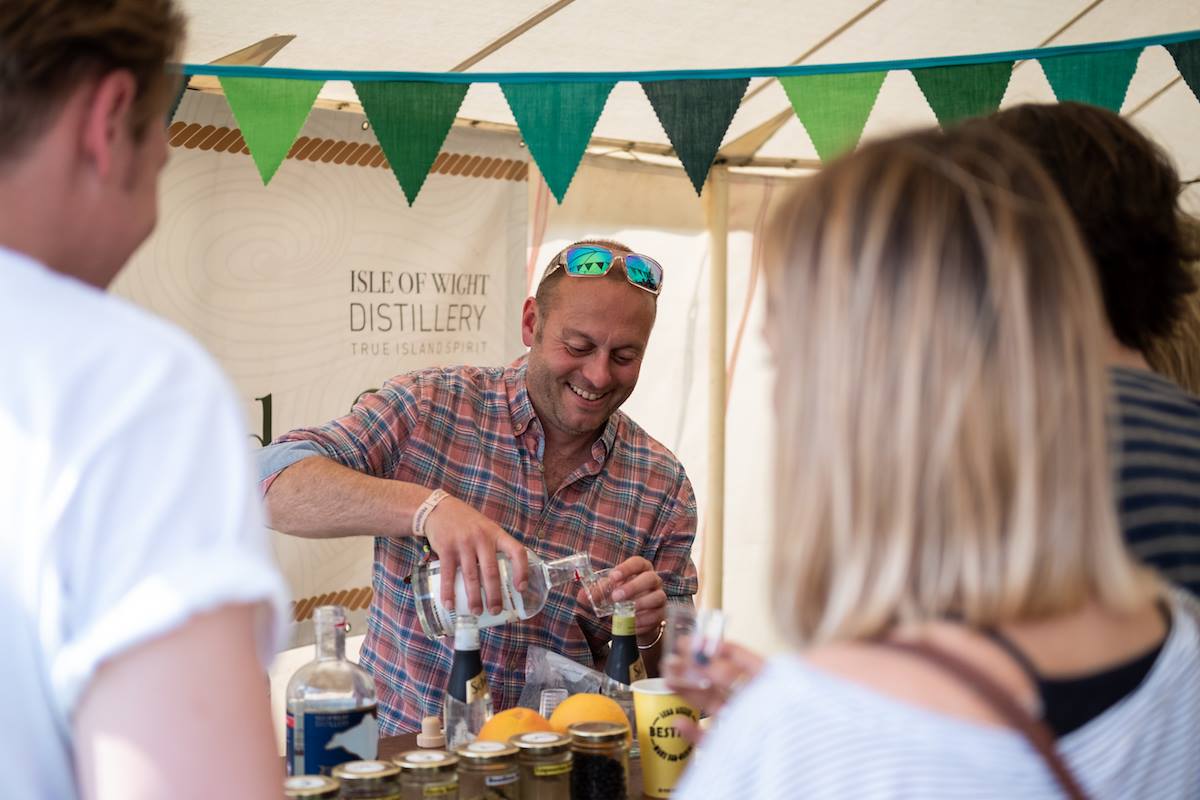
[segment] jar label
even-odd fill
[[[348,763],[343,769],[348,773],[366,775],[378,773],[386,770],[389,768],[387,764],[377,761],[360,761]]]
[[[533,774],[538,777],[547,777],[559,775],[567,773],[571,771],[572,765],[570,761],[566,761],[561,763],[536,765],[533,768]]]
[[[544,732],[536,732],[523,735],[521,738],[522,741],[530,743],[548,743],[555,742],[560,740],[560,735],[556,733]]]
[[[436,784],[428,784],[422,787],[422,795],[425,797],[439,797],[453,794],[457,794],[458,786],[457,780],[449,782]]]
[[[487,787],[493,787],[507,785],[517,782],[519,775],[516,771],[510,773],[485,776],[484,782]]]
[[[329,774],[334,767],[349,761],[368,761],[377,759],[379,734],[376,705],[348,711],[294,714],[289,712],[287,718],[287,740],[288,772],[293,775],[316,774]]]

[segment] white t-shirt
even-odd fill
[[[1060,800],[1064,796],[1040,757],[1020,734],[1005,728],[985,726],[918,707],[814,667],[797,656],[774,658],[763,672],[717,719],[675,795],[676,800],[720,800],[734,798],[830,800],[848,798],[944,800],[983,799]],[[1172,631],[1142,686],[1100,716],[1059,740],[1060,751],[1091,800],[1169,800],[1200,797],[1200,637],[1196,605],[1180,593],[1174,597]]]
[[[0,605],[4,645],[0,659],[0,798],[63,800],[76,797],[70,719],[90,679],[103,661],[181,625],[194,614],[232,603],[263,603],[257,640],[264,666],[272,656],[285,626],[286,590],[270,552],[251,468],[244,422],[224,377],[202,349],[181,332],[125,302],[49,270],[25,257],[0,247]]]

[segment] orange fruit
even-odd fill
[[[545,731],[551,730],[550,723],[537,712],[527,708],[519,707],[514,707],[493,715],[482,727],[477,737],[477,739],[507,743],[512,736],[526,732]]]
[[[598,721],[629,724],[629,720],[622,708],[612,699],[604,695],[589,693],[578,693],[563,700],[552,713],[549,724],[552,729],[560,733],[566,733],[569,726],[576,723]]]

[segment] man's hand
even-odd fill
[[[463,574],[470,614],[480,615],[484,610],[480,591],[481,583],[492,613],[500,613],[502,605],[497,551],[505,553],[513,569],[513,582],[519,592],[527,587],[529,570],[526,551],[523,545],[504,531],[501,527],[467,504],[453,497],[446,497],[432,511],[425,523],[425,533],[431,547],[440,559],[442,576],[441,587],[443,605],[448,609],[455,609],[454,586],[456,574],[460,569]]]
[[[636,630],[639,637],[655,635],[665,618],[667,599],[660,576],[655,572],[653,564],[644,558],[635,556],[614,567],[608,576],[614,587],[612,597],[614,601],[634,600],[636,609]],[[580,590],[576,599],[582,608],[590,608],[589,598],[584,590]]]

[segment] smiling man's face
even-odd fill
[[[594,278],[559,275],[544,314],[533,298],[527,299],[523,314],[522,338],[529,347],[527,385],[532,403],[548,435],[558,434],[571,438],[597,432],[630,395],[636,386],[656,310],[654,296],[628,283],[619,265],[608,276]]]

